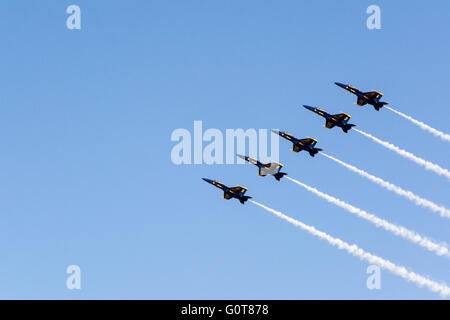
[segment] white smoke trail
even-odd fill
[[[340,207],[353,214],[370,222],[378,227],[380,227],[392,233],[429,250],[436,253],[437,255],[450,257],[450,252],[446,246],[438,244],[423,236],[402,226],[396,225],[363,210],[353,206],[341,200],[331,196],[290,177],[286,176],[287,179],[299,185],[320,197]]]
[[[444,283],[438,283],[428,278],[413,272],[409,271],[403,266],[399,266],[389,261],[365,251],[354,244],[351,245],[338,238],[333,237],[324,232],[318,230],[312,226],[307,225],[280,212],[265,206],[255,201],[249,200],[252,203],[268,211],[294,225],[310,233],[315,236],[327,241],[331,245],[336,247],[341,250],[344,250],[360,259],[376,265],[393,273],[407,280],[415,283],[420,287],[424,286],[428,287],[431,291],[439,293],[443,297],[450,296],[450,288]]]
[[[429,132],[445,141],[450,142],[450,135],[440,131],[432,127],[405,114],[390,107],[386,106],[384,108],[388,109],[393,112],[408,120],[412,122],[418,126],[422,129]]]
[[[425,169],[433,171],[438,174],[447,177],[450,181],[450,172],[446,169],[443,168],[438,165],[418,157],[413,154],[398,147],[388,142],[379,139],[365,132],[358,129],[353,130],[369,138],[383,146],[391,150],[408,159],[409,159],[422,166],[426,168]]]
[[[402,189],[402,188],[384,180],[354,166],[344,162],[325,153],[321,152],[320,154],[340,164],[350,170],[357,173],[362,176],[389,190],[394,192],[399,195],[404,197],[413,202],[417,205],[427,208],[434,212],[438,212],[441,217],[450,218],[450,210],[431,201],[421,197],[417,195],[410,191]]]

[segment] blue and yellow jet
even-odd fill
[[[357,102],[356,104],[360,106],[364,106],[365,104],[369,104],[373,106],[377,111],[385,105],[389,104],[388,103],[379,101],[383,94],[375,90],[370,92],[363,92],[355,88],[350,85],[343,84],[338,82],[335,82],[336,85],[356,95],[357,97]]]
[[[311,107],[312,106],[303,105],[305,108],[321,116],[326,119],[326,123],[325,127],[330,129],[336,126],[339,127],[346,133],[354,126],[356,126],[357,125],[347,123],[348,121],[351,117],[347,114],[343,113],[332,115],[324,111],[319,108]]]
[[[252,164],[257,166],[259,169],[258,175],[263,177],[267,175],[273,175],[276,180],[279,181],[285,175],[287,175],[287,173],[280,172],[280,169],[284,166],[281,164],[276,162],[264,164],[259,161],[248,156],[237,155],[239,157]]]
[[[285,132],[272,130],[272,132],[279,135],[284,138],[293,143],[293,147],[292,151],[297,152],[304,150],[308,152],[309,152],[310,156],[313,157],[320,151],[324,150],[322,149],[313,147],[317,144],[317,140],[314,139],[309,137],[310,138],[302,139],[298,139],[289,134]]]
[[[247,190],[247,188],[241,186],[231,187],[231,188],[217,181],[204,178],[202,178],[203,180],[224,191],[224,199],[228,200],[232,198],[238,199],[243,205],[248,199],[252,198],[252,197],[244,195]]]

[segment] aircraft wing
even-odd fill
[[[278,163],[271,163],[271,168],[273,169],[274,173],[276,173],[280,171],[280,170],[283,166],[282,164]]]
[[[229,193],[225,192],[224,193],[224,199],[228,200],[232,198],[232,197]]]
[[[248,189],[240,186],[235,186],[237,187],[230,188],[230,190],[237,194],[244,194],[247,190]]]
[[[302,150],[297,144],[294,144],[293,149],[294,152],[298,152]]]
[[[326,123],[325,127],[330,129],[334,127],[336,125],[331,122],[327,120]]]
[[[273,163],[269,163],[264,166],[260,168],[259,173],[260,176],[265,176],[269,174],[273,175],[277,173],[278,173],[282,166],[281,164],[274,162]]]
[[[369,99],[373,98],[375,99],[379,99],[384,95],[382,94],[381,93],[376,91],[371,91],[373,92],[368,92],[364,93],[364,97],[365,96]]]
[[[259,173],[258,171],[259,176],[266,176],[266,171],[268,170],[264,168],[266,167],[262,168],[259,168]]]
[[[316,144],[317,142],[318,141],[312,138],[307,138],[305,139],[301,139],[300,142],[304,145],[311,146],[309,147],[314,147]],[[294,149],[295,151],[295,148]]]
[[[337,121],[342,121],[347,122],[350,118],[351,117],[344,113],[339,114],[333,115],[333,118]]]
[[[366,104],[366,103],[362,98],[358,98],[357,103],[357,105],[362,106]]]

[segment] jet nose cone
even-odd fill
[[[277,134],[279,134],[279,131],[274,130],[270,130],[274,133]]]
[[[203,180],[209,183],[213,182],[212,181],[212,180],[206,178],[202,178]]]
[[[310,106],[304,105],[303,106],[303,107],[309,110],[313,110],[314,108]]]
[[[345,87],[345,84],[339,83],[340,82],[335,82],[336,85],[340,87]]]

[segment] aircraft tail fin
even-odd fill
[[[287,173],[279,172],[274,175],[274,176],[277,181],[281,181],[279,180],[285,175],[287,175]]]
[[[248,199],[253,198],[250,196],[241,196],[239,199],[239,201],[242,203],[240,204],[244,204]]]
[[[316,148],[312,148],[309,152],[311,157],[314,157],[318,152],[323,150],[324,149]]]
[[[386,102],[378,102],[378,103],[374,105],[375,110],[379,111],[383,106],[389,104]]]
[[[342,127],[342,130],[346,133],[353,127],[357,125],[353,124],[346,124],[346,125]]]

